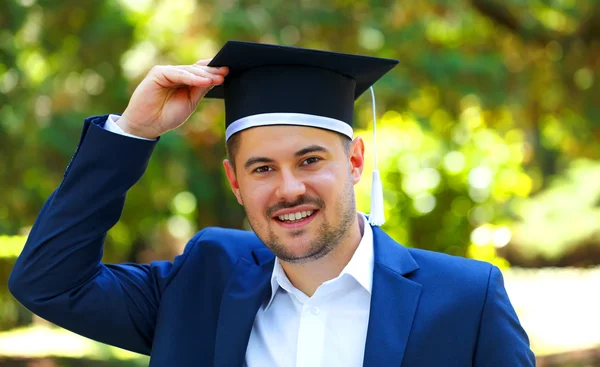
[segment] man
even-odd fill
[[[137,88],[122,116],[99,116],[86,119],[81,139],[63,181],[44,206],[11,275],[9,287],[15,297],[36,314],[73,331],[108,344],[151,355],[151,366],[534,366],[534,360],[527,337],[506,295],[500,270],[485,263],[400,246],[355,209],[353,186],[360,180],[364,165],[364,143],[360,137],[353,138],[351,125],[354,100],[397,63],[392,60],[230,41],[211,62],[203,59],[194,65],[154,67]],[[102,265],[102,248],[106,233],[119,219],[127,190],[141,177],[159,136],[183,124],[204,95],[225,99],[228,153],[223,165],[233,192],[245,211],[254,232],[214,228],[201,230],[173,263]]]

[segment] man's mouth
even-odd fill
[[[318,210],[310,210],[308,211],[300,211],[292,213],[284,214],[276,217],[278,221],[282,222],[283,223],[290,223],[288,224],[298,223],[306,220],[314,215],[317,211]]]

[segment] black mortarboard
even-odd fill
[[[238,41],[228,41],[212,60],[210,66],[228,66],[229,72],[223,85],[214,88],[205,96],[209,98],[220,98],[225,100],[226,120],[226,140],[239,131],[252,127],[270,125],[296,125],[318,127],[335,131],[353,138],[352,129],[354,100],[397,64],[397,60],[290,47]]]
[[[290,47],[235,41],[228,41],[212,60],[210,66],[228,66],[229,72],[224,83],[212,89],[205,97],[225,99],[226,121],[226,140],[236,133],[249,128],[270,125],[296,125],[323,128],[337,132],[353,138],[353,119],[354,101],[397,64],[397,60]],[[373,225],[382,225],[385,221],[382,187],[375,156],[369,222]],[[375,131],[375,105],[373,89],[371,89],[373,100],[374,129]]]

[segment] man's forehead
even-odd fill
[[[259,126],[247,129],[238,133],[239,137],[240,145],[253,150],[257,148],[282,148],[305,144],[309,143],[332,144],[340,139],[340,134],[329,130],[306,126],[274,125],[270,126]]]

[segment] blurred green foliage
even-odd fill
[[[6,280],[19,247],[26,234],[46,198],[59,183],[77,144],[83,119],[91,115],[123,112],[132,90],[154,64],[183,64],[210,57],[230,38],[398,58],[402,63],[375,86],[379,114],[378,139],[379,168],[383,175],[388,222],[384,228],[406,245],[484,259],[500,266],[589,265],[600,263],[600,195],[598,181],[600,149],[600,81],[600,3],[594,0],[427,0],[407,2],[353,0],[283,2],[272,0],[255,1],[135,0],[84,1],[4,0],[0,5],[0,236],[0,330],[31,322],[31,315],[15,304],[7,293]],[[207,226],[246,227],[244,212],[232,196],[220,167],[225,153],[222,129],[224,114],[221,101],[204,101],[185,126],[162,137],[144,178],[130,191],[121,221],[109,234],[104,258],[107,262],[146,261],[174,256],[197,229]],[[370,143],[372,119],[368,94],[357,100],[355,119],[360,134]],[[369,168],[357,189],[359,210],[368,211],[370,181]],[[371,144],[367,144],[367,158],[372,158]]]

